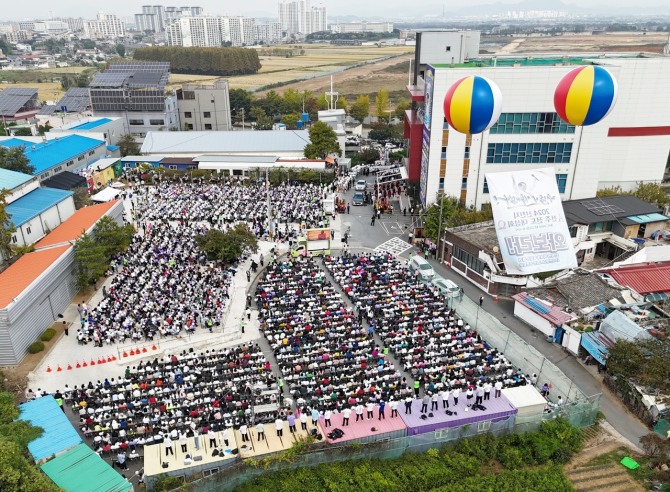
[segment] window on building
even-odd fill
[[[485,194],[489,194],[489,190],[488,185],[486,178],[484,178],[483,188],[482,193]]]
[[[169,165],[168,168],[173,170],[177,170],[177,165]]]
[[[192,112],[184,112],[184,117],[187,118],[192,118]]]
[[[86,156],[85,155],[81,155],[77,157],[77,161],[81,161],[85,159]]]
[[[40,177],[42,179],[46,179],[48,178],[50,173],[48,172],[41,174]]]
[[[159,126],[161,126],[165,124],[164,120],[162,119],[151,119],[150,121],[150,125]]]
[[[451,51],[451,46],[446,46],[446,50],[444,51],[449,52]]]
[[[203,117],[206,118],[211,118],[211,112],[203,112]]]
[[[89,151],[88,155],[91,156],[93,156],[95,153],[95,151]]]
[[[185,127],[189,130],[193,130],[193,124],[189,123],[185,123]]]
[[[31,233],[31,227],[29,226],[27,227],[26,228],[26,232],[29,236]]]
[[[467,183],[468,179],[467,177],[463,177],[462,180],[462,185],[461,189],[463,190],[467,189]]]
[[[14,243],[14,244],[18,243],[18,239],[16,235],[12,235],[12,243]]]
[[[205,131],[206,130],[212,130],[212,124],[204,124]]]
[[[477,257],[470,253],[462,249],[458,246],[454,244],[453,256],[467,266],[472,270],[480,274],[483,274],[486,264],[481,260]]]
[[[489,430],[491,426],[491,420],[487,421],[478,422],[477,427],[477,432],[485,432]]]
[[[490,164],[513,164],[558,163],[569,163],[571,157],[572,143],[554,143],[497,143],[488,145],[486,162]]]
[[[445,179],[446,178],[443,177],[439,178],[439,189],[442,190],[444,189],[444,183]]]
[[[144,120],[142,119],[129,119],[129,125],[136,126],[140,126],[144,125]]]
[[[74,161],[73,160],[69,161],[66,165],[67,167],[68,165],[68,167],[73,165],[74,163]]]
[[[560,193],[565,193],[568,175],[566,174],[556,174],[556,180],[559,192]]]
[[[469,146],[465,146],[464,151],[464,157],[465,159],[469,159],[470,157],[470,151],[471,147]]]
[[[502,113],[496,123],[490,129],[490,134],[566,134],[575,132],[575,127],[562,121],[556,112],[544,112],[542,113]]]
[[[569,228],[570,236],[572,238],[577,238],[578,228],[577,226],[573,226]]]

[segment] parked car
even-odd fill
[[[432,281],[432,283],[443,296],[453,298],[458,297],[460,290],[459,286],[452,281],[447,279],[441,278],[437,278]]]
[[[367,186],[367,181],[365,180],[358,180],[355,185],[355,191],[365,191]]]
[[[414,275],[418,274],[419,279],[423,281],[430,281],[435,277],[435,272],[433,268],[427,260],[420,256],[416,255],[411,260],[409,263],[409,268],[410,272]]]

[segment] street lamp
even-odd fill
[[[245,129],[245,109],[243,108],[237,108],[236,111],[241,112],[242,124],[242,131],[246,130]]]

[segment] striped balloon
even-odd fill
[[[560,80],[554,95],[554,104],[556,111],[565,122],[578,126],[588,126],[598,122],[608,115],[613,108],[616,101],[618,89],[616,81],[609,71],[599,66],[582,66],[571,71]]]
[[[473,134],[483,132],[492,126],[499,118],[502,107],[502,95],[497,85],[489,79],[481,76],[469,76],[459,80],[450,87],[445,96],[444,103],[444,113],[447,120],[452,127],[459,132]]]

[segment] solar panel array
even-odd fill
[[[89,93],[89,88],[84,88],[76,87],[74,88],[70,88],[62,98],[54,105],[43,106],[39,113],[42,115],[49,115],[59,111],[64,105],[69,113],[75,113],[82,112],[88,109],[91,105]]]
[[[169,75],[169,62],[120,62],[111,64],[105,72],[97,74],[91,82],[91,87],[102,88],[112,88],[129,87],[133,88],[146,87],[163,88],[167,83]]]
[[[7,88],[7,89],[0,91],[0,115],[7,116],[14,116],[22,108],[27,105],[30,100],[37,95],[38,90],[35,88]]]
[[[598,216],[613,215],[626,212],[621,208],[611,204],[606,203],[603,199],[595,199],[593,200],[585,201],[581,203],[585,208],[594,214]]]
[[[130,74],[123,72],[105,72],[96,74],[91,83],[91,87],[109,87],[114,88],[119,87],[123,87],[126,81]]]

